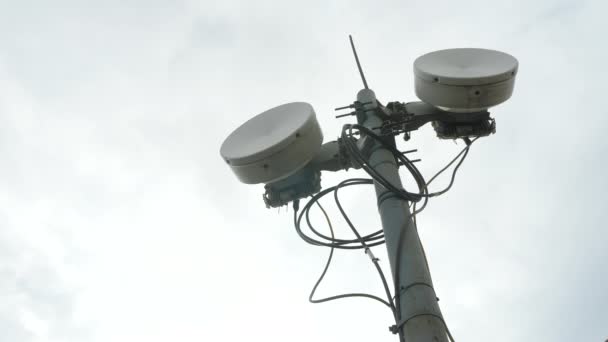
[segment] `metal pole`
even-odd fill
[[[403,334],[406,342],[448,342],[447,333],[437,301],[427,263],[417,231],[413,223],[409,207],[407,202],[394,196],[380,184],[375,183],[375,187],[378,203],[393,279],[397,279],[398,283],[397,304],[400,321],[407,320],[402,326]],[[385,178],[397,187],[402,186],[398,171],[398,167],[392,153],[376,143],[369,158],[369,164]],[[362,103],[371,103],[364,106],[366,112],[365,121],[359,123],[368,128],[372,129],[381,125],[382,121],[373,111],[377,107],[375,93],[370,89],[362,89],[357,95],[357,100]]]

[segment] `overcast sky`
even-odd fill
[[[291,212],[264,209],[261,186],[241,185],[218,156],[223,138],[248,118],[275,105],[302,100],[313,104],[327,141],[335,139],[345,121],[334,120],[332,108],[352,102],[361,86],[348,43],[348,34],[354,35],[370,86],[382,101],[414,101],[412,63],[420,54],[449,47],[484,47],[508,52],[519,59],[520,67],[513,98],[492,110],[498,133],[475,143],[451,193],[432,201],[418,221],[442,311],[457,341],[603,341],[608,338],[608,216],[606,167],[608,114],[606,107],[608,4],[604,1],[307,1],[303,2],[255,1],[18,1],[0,0],[0,342],[111,341],[397,341],[386,329],[391,323],[391,312],[377,302],[355,299],[316,305],[307,303],[308,293],[322,269],[328,251],[302,242],[293,230]],[[338,252],[318,296],[350,291],[382,293],[381,283],[363,252]],[[420,168],[428,178],[463,146],[436,139],[431,127],[424,127],[403,148],[419,148]],[[363,232],[380,227],[371,187],[344,191],[345,206]],[[351,172],[323,175],[323,187],[362,173]],[[384,246],[375,251],[388,273]],[[331,209],[340,233],[349,233]]]

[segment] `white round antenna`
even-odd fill
[[[286,177],[297,171],[305,165],[319,152],[323,139],[322,133],[313,108],[310,104],[302,102],[295,102],[281,105],[261,113],[244,123],[229,135],[223,143],[220,149],[220,153],[223,158],[230,166],[240,181],[247,184],[270,183]]]
[[[426,54],[416,59],[414,65],[416,95],[424,102],[446,111],[466,113],[482,111],[506,101],[512,94],[518,66],[518,61],[511,55],[498,51],[474,48],[459,48],[436,51]]]

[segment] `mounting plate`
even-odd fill
[[[290,175],[297,171],[309,162],[320,150],[323,138],[322,133],[313,108],[310,104],[302,102],[295,102],[281,105],[263,112],[244,123],[228,136],[220,148],[220,154],[229,165],[240,181],[247,184],[268,183],[274,182]]]
[[[465,113],[482,111],[506,101],[512,95],[516,73],[518,68],[518,61],[511,55],[498,51],[475,48],[457,48],[431,52],[416,59],[414,63],[415,85],[416,95],[424,102],[446,111]]]

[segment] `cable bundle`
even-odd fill
[[[415,216],[425,208],[429,198],[438,196],[447,192],[453,185],[456,173],[468,154],[470,146],[477,138],[471,141],[465,138],[467,146],[443,168],[432,177],[429,182],[425,182],[422,175],[412,162],[394,147],[370,130],[360,125],[348,125],[343,126],[342,137],[350,157],[361,166],[373,179],[355,178],[343,181],[337,185],[323,190],[309,199],[298,216],[299,201],[294,201],[294,225],[299,236],[308,243],[317,246],[330,247],[330,253],[323,271],[314,286],[309,296],[309,302],[314,303],[320,303],[343,298],[356,297],[361,297],[373,299],[382,303],[390,308],[397,323],[395,326],[403,342],[403,335],[401,330],[400,313],[394,301],[399,299],[398,288],[399,274],[395,278],[395,297],[391,296],[388,284],[377,259],[373,255],[370,248],[381,245],[385,243],[383,231],[379,230],[365,236],[361,236],[342,207],[338,195],[339,188],[356,185],[370,185],[377,182],[400,198],[409,202],[413,209],[411,216],[415,224]],[[313,298],[317,288],[327,273],[335,248],[348,250],[363,249],[370,257],[382,281],[387,300],[370,294],[360,293],[352,293],[337,295],[320,299]],[[368,160],[364,157],[356,143],[354,129],[371,138],[393,153],[395,159],[403,164],[414,178],[418,187],[418,192],[414,193],[396,187],[369,165]],[[355,235],[355,239],[343,239],[335,237],[332,224],[325,210],[318,201],[331,192],[334,194],[334,200],[341,214]],[[320,208],[327,221],[330,232],[330,236],[325,235],[316,230],[310,222],[310,210],[315,203]],[[428,193],[428,185],[460,158],[460,159],[453,171],[449,185],[443,190],[432,193]],[[317,238],[306,235],[301,228],[301,222],[304,217],[308,228]],[[415,205],[423,199],[423,205],[417,210]],[[446,326],[449,337],[453,340]]]
[[[410,202],[417,202],[428,195],[423,176],[413,163],[403,154],[390,144],[385,141],[382,137],[376,134],[371,130],[363,126],[356,124],[345,124],[340,135],[345,144],[350,157],[364,169],[373,179],[400,198]],[[354,137],[356,133],[352,130],[355,129],[374,140],[393,154],[396,160],[406,167],[415,180],[418,187],[418,193],[413,193],[396,187],[387,180],[369,164],[367,158],[362,153],[358,146]]]

